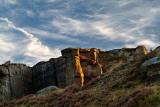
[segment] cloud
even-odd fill
[[[16,26],[9,20],[7,19],[9,18],[2,18],[1,16],[0,20],[3,21],[5,21],[7,23],[9,28],[12,29],[13,29],[24,34],[27,38],[28,40],[26,41],[29,41],[25,44],[20,44],[25,46],[21,48],[23,49],[19,49],[20,52],[19,52],[16,54],[20,53],[22,52],[25,56],[30,57],[36,58],[37,61],[43,60],[47,60],[52,57],[57,57],[61,55],[60,52],[60,50],[58,48],[54,49],[52,49],[47,46],[42,44],[41,41],[32,34],[28,32],[22,28]],[[9,44],[3,40],[0,39],[2,41],[4,41],[0,43],[0,46],[3,47],[4,47],[4,50],[2,47],[1,49],[1,50],[3,49],[3,51],[3,52],[9,50],[11,48],[13,48],[14,44],[13,46],[10,42]],[[17,53],[15,52],[14,52],[15,54]],[[15,40],[14,42],[16,42]]]
[[[151,40],[147,39],[143,39],[143,40],[136,41],[135,43],[130,44],[126,44],[125,47],[133,48],[137,46],[138,45],[143,45],[147,47],[149,49],[157,47],[159,44],[160,43],[157,43]]]
[[[47,0],[47,2],[52,3],[61,1],[63,0]]]
[[[159,4],[156,2],[152,2],[148,1],[142,5],[143,1],[133,0],[129,1],[124,0],[117,2],[111,1],[100,3],[97,2],[97,5],[101,5],[101,8],[95,10],[94,7],[90,7],[97,1],[89,2],[88,1],[85,5],[86,1],[78,4],[82,5],[91,9],[91,12],[87,15],[82,12],[84,11],[76,12],[81,15],[80,16],[76,14],[76,15],[80,17],[65,15],[59,15],[59,17],[53,18],[52,23],[51,21],[52,27],[57,27],[55,28],[59,29],[59,33],[62,33],[68,35],[73,35],[77,37],[83,36],[84,35],[87,37],[93,37],[93,39],[101,38],[101,39],[109,41],[119,41],[123,42],[124,46],[126,46],[126,44],[139,45],[145,44],[149,47],[153,47],[157,46],[157,42],[159,43],[156,38],[160,39],[159,38],[158,35],[153,37],[152,35],[156,35],[155,29],[152,26],[156,24],[152,22],[158,21],[157,15],[158,16],[160,16],[159,12],[159,8],[154,4]],[[148,26],[150,31],[155,31],[152,33],[147,33],[146,29],[148,29]],[[109,5],[108,9],[107,9],[102,5],[104,4]],[[72,4],[76,4],[75,1],[74,3],[70,3]],[[71,10],[73,10],[72,7]],[[155,5],[154,7],[152,6]],[[82,17],[84,18],[79,18]]]
[[[60,33],[64,34],[62,33],[67,34],[72,34],[70,33],[74,34],[77,34],[81,33],[86,32],[86,28],[87,24],[85,24],[82,22],[81,21],[66,17],[61,16],[61,17],[56,20],[53,20],[52,23],[53,26],[58,28],[60,32]]]
[[[35,15],[33,11],[31,10],[26,10],[26,12],[27,16],[32,17],[36,16]]]
[[[10,41],[5,40],[2,38],[0,38],[0,52],[10,52],[15,49],[15,48],[14,44],[9,42]],[[2,36],[1,34],[0,36]]]
[[[36,28],[29,27],[25,27],[27,28],[23,28],[28,31],[29,31],[33,34],[38,35],[38,37],[43,37],[54,40],[59,40],[69,42],[77,42],[75,43],[79,42],[83,42],[81,41],[77,38],[72,38],[66,35],[56,33],[56,32],[49,31]]]
[[[10,4],[13,5],[17,4],[17,0],[0,0],[0,2],[4,5]]]
[[[50,49],[46,46],[42,45],[42,43],[36,38],[32,38],[30,43],[28,44],[26,48],[27,48],[24,54],[31,57],[38,58],[40,60],[44,60],[48,59],[52,57],[57,57],[61,55],[60,52],[60,51],[61,50],[57,49],[52,50]]]
[[[131,32],[131,30],[127,32],[121,32],[121,31],[116,29],[115,27],[110,25],[112,23],[109,21],[107,21],[102,18],[105,16],[101,15],[97,15],[96,20],[83,20],[75,19],[67,17],[62,16],[56,20],[54,19],[52,22],[52,26],[53,26],[59,29],[59,33],[70,35],[71,34],[77,36],[75,35],[80,35],[87,34],[88,36],[92,36],[98,38],[103,38],[103,39],[115,41],[116,40],[121,40],[128,41],[128,39],[133,40],[137,39],[136,38],[136,37],[129,35],[126,34]],[[132,30],[134,30],[133,28]],[[107,19],[107,16],[106,17]],[[109,17],[108,18],[109,20]]]
[[[17,0],[5,0],[5,2],[12,4],[16,4],[17,2]]]
[[[34,0],[31,2],[26,2],[25,0],[19,1],[14,0],[14,2],[10,0],[0,0],[4,6],[0,6],[0,16],[7,17],[12,20],[16,23],[16,25],[6,18],[1,18],[5,23],[0,23],[0,37],[1,43],[0,45],[4,47],[3,49],[1,48],[2,53],[7,52],[8,56],[11,56],[12,60],[16,55],[18,56],[25,55],[23,61],[28,63],[42,59],[46,59],[53,56],[58,56],[60,52],[58,48],[63,48],[68,46],[83,47],[97,47],[105,49],[118,48],[125,46],[126,47],[135,47],[138,45],[145,45],[149,48],[155,48],[159,43],[160,38],[159,35],[160,31],[159,30],[160,6],[160,2],[156,0],[101,0],[100,2],[96,0],[45,0],[47,1],[39,0]],[[13,50],[9,55],[9,49]],[[8,24],[8,26],[5,25],[6,21]],[[20,54],[16,54],[17,50]],[[51,45],[55,46],[52,49]],[[18,4],[20,4],[16,6],[12,5]],[[17,26],[24,26],[22,28]],[[51,54],[56,53],[58,54]]]
[[[13,42],[12,42],[6,38],[5,39],[5,35],[1,33],[0,34],[0,60],[1,58],[0,63],[3,63],[8,60],[12,59],[13,51],[17,50],[16,49],[16,47]]]

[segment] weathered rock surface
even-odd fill
[[[32,79],[31,68],[23,64],[16,64],[6,63],[8,64],[4,63],[6,64],[0,65],[0,85],[1,83],[0,88],[1,95],[0,96],[0,100],[7,99],[17,98],[30,93],[32,88],[31,89],[32,83]]]
[[[1,65],[0,66],[0,90],[1,94],[0,99],[8,99],[20,97],[29,93],[36,93],[37,91],[49,86],[65,87],[66,86],[81,80],[80,79],[79,75],[76,71],[75,63],[75,56],[77,56],[77,48],[69,48],[62,50],[62,56],[58,58],[54,58],[49,60],[49,61],[44,62],[40,62],[33,66],[32,68],[22,64],[15,64],[9,63],[11,62]],[[99,49],[95,49],[98,54],[97,54],[96,58],[101,65],[103,72],[107,75],[111,75],[115,69],[122,66],[126,64],[126,63],[129,64],[136,61],[140,61],[143,60],[148,53],[147,49],[143,46],[139,46],[136,48],[128,48],[116,49],[109,51],[102,51]],[[80,55],[81,55],[85,58],[89,59],[89,61],[81,61],[82,68],[85,76],[85,79],[90,80],[95,77],[100,75],[100,67],[94,64],[92,64],[93,57],[93,53],[91,52],[93,49],[88,48],[86,49],[80,49]],[[156,53],[158,53],[157,50]]]

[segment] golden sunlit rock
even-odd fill
[[[78,72],[80,76],[81,86],[85,85],[84,84],[84,75],[82,67],[81,68],[80,57],[79,56],[75,56],[75,60],[76,70]]]
[[[85,78],[84,80],[85,74],[93,74],[90,72],[93,72],[91,70],[87,71],[84,71],[82,65],[81,66],[81,61],[84,62],[91,62],[93,66],[94,65],[98,65],[99,69],[100,69],[100,76],[102,73],[103,75],[102,66],[99,62],[97,58],[99,56],[97,54],[99,53],[97,49],[94,48],[89,50],[81,49],[81,52],[89,52],[90,54],[90,58],[86,56],[80,54],[80,49],[78,48],[76,53],[75,60],[76,72],[79,74],[80,78],[80,82],[82,87],[84,84]],[[86,63],[86,65],[87,67],[89,63]],[[98,72],[99,70],[97,71],[95,72]],[[89,71],[90,73],[88,73]],[[97,76],[99,76],[98,74]]]

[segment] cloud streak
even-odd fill
[[[12,0],[15,1],[13,4],[11,0],[5,0],[0,0],[5,5],[1,5],[0,10],[1,21],[2,21],[8,24],[8,26],[2,25],[5,23],[0,23],[0,40],[2,41],[0,45],[4,47],[1,50],[16,60],[16,56],[25,57],[24,62],[31,62],[31,60],[37,61],[37,59],[41,60],[49,58],[49,57],[58,56],[60,52],[59,49],[70,47],[95,47],[105,49],[117,48],[124,47],[135,47],[138,45],[145,45],[149,48],[154,48],[159,45],[160,37],[159,38],[160,30],[159,32],[160,5],[160,1],[154,0],[101,0],[100,2],[96,0],[45,0],[47,1],[39,0],[34,0],[31,2],[27,2],[24,0]],[[8,52],[10,48],[13,53],[11,55]],[[20,52],[20,55],[15,53],[16,51]],[[6,19],[9,18],[10,20]]]
[[[62,16],[56,20],[54,19],[52,22],[52,26],[53,26],[59,29],[59,33],[63,33],[67,35],[73,34],[74,35],[81,35],[86,34],[95,38],[101,38],[112,41],[122,41],[126,44],[123,46],[134,47],[138,45],[145,45],[149,48],[152,48],[158,46],[158,43],[155,42],[155,36],[153,39],[152,35],[148,35],[150,36],[150,38],[149,40],[142,31],[143,29],[151,24],[151,18],[145,17],[142,18],[137,21],[130,20],[134,25],[134,27],[127,29],[126,29],[123,27],[121,28],[115,25],[112,25],[112,21],[111,21],[110,17],[105,16],[108,18],[108,21],[103,19],[104,15],[96,15],[98,16],[94,19],[96,20],[83,20],[75,19],[67,17]]]
[[[11,29],[13,29],[22,33],[27,37],[29,41],[26,45],[25,47],[25,44],[23,44],[24,46],[22,50],[24,50],[24,55],[26,55],[26,56],[35,58],[39,61],[42,60],[46,60],[52,57],[57,57],[61,55],[60,52],[60,50],[58,49],[50,49],[49,47],[42,44],[41,41],[32,34],[28,32],[22,28],[15,26],[12,21],[8,20],[8,18],[2,18],[1,16],[0,20],[3,21],[5,21]],[[9,43],[6,48],[5,46],[5,50],[10,49],[8,48],[12,48],[12,47]],[[0,46],[1,44],[2,48],[4,44],[5,45],[8,43],[4,42],[1,42]],[[3,47],[2,49],[4,50]]]

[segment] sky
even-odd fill
[[[0,65],[6,61],[11,60],[11,62],[20,63],[25,63],[30,66],[35,64],[40,61],[46,61],[51,58],[55,58],[61,56],[61,50],[65,48],[72,47],[76,47],[89,48],[93,47],[102,49],[103,50],[107,50],[125,47],[129,47],[130,48],[135,47],[138,45],[145,45],[147,48],[152,49],[158,46],[160,42],[160,29],[160,0],[0,0]]]

